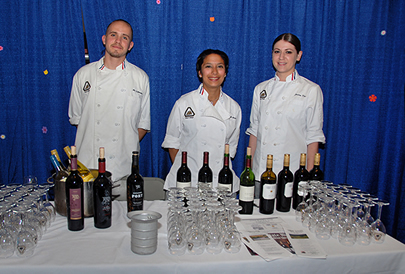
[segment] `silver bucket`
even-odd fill
[[[126,214],[131,220],[131,249],[134,253],[138,254],[143,255],[151,254],[155,252],[157,248],[157,241],[158,221],[162,216],[160,213],[151,211],[133,211]]]
[[[54,180],[56,174],[54,174],[48,179],[48,183],[54,183],[54,187],[55,197],[54,196],[55,204],[55,208],[57,213],[63,216],[67,216],[66,195],[65,182],[60,181],[58,180]],[[83,182],[84,206],[84,217],[88,218],[94,216],[93,192],[93,178],[92,180]],[[98,170],[94,169],[89,169],[94,178],[97,178],[98,174]],[[106,170],[106,176],[111,182],[112,173]]]

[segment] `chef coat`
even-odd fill
[[[150,131],[150,92],[148,75],[141,69],[125,60],[115,70],[111,70],[104,66],[104,57],[97,62],[93,62],[81,68],[74,76],[69,106],[70,124],[78,125],[75,144],[78,152],[78,159],[89,168],[98,168],[99,147],[105,147],[105,156],[107,164],[107,170],[111,172],[113,181],[131,173],[132,151],[140,151],[138,127]]]
[[[296,71],[288,76],[285,82],[279,80],[277,75],[273,78],[257,85],[254,90],[250,119],[250,127],[245,131],[249,135],[251,134],[257,137],[257,146],[254,155],[252,168],[256,178],[260,178],[261,174],[266,170],[266,160],[267,154],[273,154],[273,170],[277,175],[283,168],[283,164],[284,154],[290,153],[290,170],[293,174],[299,167],[300,153],[307,153],[307,145],[316,142],[325,142],[325,137],[322,130],[323,124],[323,96],[321,88],[316,84],[301,76]]]
[[[177,171],[181,165],[182,157],[182,151],[187,151],[187,163],[192,175],[192,186],[197,186],[198,178],[198,172],[203,164],[203,152],[209,151],[209,165],[213,173],[213,188],[217,187],[218,183],[218,175],[223,166],[225,144],[229,144],[229,151],[231,159],[235,156],[239,139],[241,118],[241,110],[239,104],[221,90],[220,97],[214,107],[208,99],[208,94],[203,88],[202,83],[199,88],[182,96],[176,102],[173,108],[168,121],[166,135],[161,147],[179,149],[169,173],[166,178],[164,189],[176,186],[177,176]],[[233,192],[239,190],[239,180],[233,171]],[[232,170],[232,164],[230,160],[230,167]]]

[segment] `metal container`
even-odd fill
[[[55,194],[55,208],[57,213],[63,216],[67,216],[66,195],[65,182],[58,180],[54,180],[56,173],[52,177],[48,178],[48,183],[54,183],[55,187],[54,186]],[[91,217],[94,215],[93,192],[93,183],[94,179],[89,180],[91,181],[83,181],[84,207],[84,217]],[[94,169],[89,170],[95,179],[98,175],[98,170]],[[111,177],[112,175],[110,171],[106,171],[106,176],[111,182]]]
[[[134,253],[138,254],[143,255],[151,254],[155,252],[157,248],[157,241],[158,221],[162,216],[160,213],[151,211],[133,211],[126,214],[131,220],[131,249]]]

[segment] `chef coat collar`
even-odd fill
[[[296,69],[294,72],[286,77],[286,81],[284,82],[293,82],[297,79],[299,75]],[[278,81],[280,81],[280,79],[275,72],[275,79],[273,80]]]
[[[105,70],[104,71],[108,69],[104,64],[104,57],[103,57],[97,62],[99,63],[98,66],[99,70],[101,71]],[[121,64],[116,67],[116,70],[124,70],[126,68],[126,64],[127,60],[125,59]]]
[[[221,121],[225,121],[231,117],[230,113],[226,110],[224,103],[222,87],[221,90],[220,96],[215,106],[211,104],[208,99],[208,92],[205,91],[202,84],[201,84],[198,90],[199,90],[199,94],[201,95],[201,99],[209,103],[208,107],[204,110],[203,115],[213,117]]]
[[[199,94],[205,98],[206,98],[207,101],[209,101],[208,98],[208,92],[203,88],[203,84],[200,84],[200,86],[198,90],[199,90]],[[223,102],[223,98],[222,100],[223,94],[222,88],[221,86],[220,94],[219,98],[217,102],[221,101],[222,102]]]

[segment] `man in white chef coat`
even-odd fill
[[[91,63],[81,68],[74,76],[68,112],[71,124],[77,126],[76,140],[75,144],[78,150],[78,159],[89,168],[98,168],[99,147],[104,147],[107,166],[107,170],[111,172],[113,182],[121,179],[121,198],[125,198],[125,178],[131,171],[132,151],[140,151],[139,143],[150,129],[150,96],[149,77],[144,71],[126,60],[126,56],[133,47],[133,31],[131,25],[124,20],[119,19],[110,23],[102,40],[105,47],[105,55],[99,61]]]

